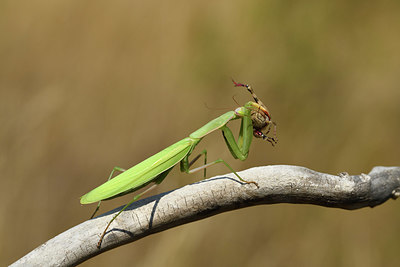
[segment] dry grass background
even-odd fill
[[[237,170],[267,164],[294,164],[333,174],[346,171],[351,174],[366,173],[375,165],[399,166],[400,106],[400,1],[226,1],[101,1],[2,0],[0,4],[0,226],[0,265],[9,264],[59,233],[87,219],[94,207],[79,205],[79,197],[105,180],[113,166],[129,167],[175,142],[224,112],[236,107],[232,95],[241,103],[248,101],[250,96],[240,88],[233,88],[229,77],[252,84],[260,98],[266,103],[278,125],[279,144],[274,149],[266,142],[254,140],[247,162],[233,161],[219,133],[209,135],[197,149],[208,148],[210,159],[225,158]],[[255,207],[227,213],[161,233],[106,253],[86,262],[83,266],[267,266],[393,266],[398,263],[400,231],[399,203],[390,201],[379,207],[352,212],[304,205],[276,205]],[[185,175],[175,169],[157,190],[163,192],[201,179],[201,174]],[[103,212],[128,202],[131,196],[104,203]],[[209,168],[209,175],[228,173],[224,166]]]

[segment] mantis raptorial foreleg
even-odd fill
[[[250,118],[246,117],[243,117],[242,120],[238,141],[236,141],[231,131],[228,127],[224,125],[220,127],[227,145],[232,155],[236,158],[243,160],[247,158],[250,144],[252,139],[252,127]],[[196,168],[191,170],[189,168],[193,163],[195,161],[199,158],[201,154],[197,156],[189,163],[188,162],[189,153],[181,162],[181,171],[184,171],[188,173],[193,173],[206,168],[213,165],[217,163],[222,163],[232,171],[238,179],[245,183],[250,184],[254,184],[258,187],[257,183],[253,181],[247,181],[240,177],[227,162],[222,159],[218,159],[212,162]],[[206,149],[202,153],[206,153]]]

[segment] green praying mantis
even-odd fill
[[[103,239],[111,223],[129,206],[135,201],[161,183],[176,164],[180,163],[180,171],[188,173],[192,173],[203,169],[206,177],[206,168],[217,163],[222,163],[228,167],[234,174],[237,178],[245,184],[253,184],[258,187],[257,183],[253,181],[247,181],[243,179],[222,159],[218,159],[210,163],[207,163],[207,151],[205,150],[198,155],[190,162],[189,157],[198,143],[207,135],[214,131],[221,129],[225,142],[233,157],[244,161],[248,156],[249,149],[252,141],[252,137],[261,138],[269,142],[274,146],[277,142],[276,133],[276,124],[272,120],[269,112],[266,107],[256,95],[250,85],[247,84],[237,83],[232,79],[235,87],[244,87],[250,92],[255,102],[249,101],[244,106],[236,108],[234,111],[229,111],[208,123],[188,136],[127,170],[119,167],[114,167],[108,179],[108,181],[81,197],[80,204],[88,204],[98,202],[98,205],[91,218],[95,215],[99,208],[101,200],[109,200],[138,190],[152,183],[153,185],[133,198],[132,201],[127,204],[111,219],[100,237],[97,247],[100,248]],[[241,118],[241,125],[237,142],[235,139],[231,130],[226,126],[228,122]],[[193,169],[189,168],[204,154],[204,165]],[[115,171],[123,172],[112,179],[112,177]],[[273,127],[273,137],[268,136],[270,131]]]

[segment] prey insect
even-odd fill
[[[222,163],[230,169],[240,181],[246,184],[253,184],[258,187],[257,183],[253,181],[246,181],[235,172],[224,160],[220,159],[207,163],[207,151],[205,150],[198,155],[190,162],[189,157],[198,143],[208,134],[219,129],[221,130],[226,144],[232,155],[236,159],[245,160],[248,156],[249,149],[252,141],[252,137],[261,138],[269,142],[274,146],[277,142],[276,135],[276,124],[272,122],[270,114],[266,107],[256,95],[250,85],[246,84],[237,83],[233,81],[235,87],[244,87],[251,93],[255,102],[249,101],[244,106],[236,108],[234,111],[230,111],[218,117],[192,133],[187,137],[170,146],[127,170],[125,170],[119,167],[115,167],[111,173],[108,181],[81,197],[80,204],[87,204],[99,202],[97,207],[91,218],[95,215],[99,208],[101,201],[115,198],[138,190],[152,183],[155,183],[144,191],[137,195],[116,214],[110,221],[101,235],[97,247],[100,248],[103,239],[110,225],[116,218],[122,212],[135,201],[161,183],[176,164],[180,163],[180,171],[188,173],[193,173],[197,171],[204,170],[204,177],[206,174],[206,168],[217,163]],[[237,142],[235,139],[231,130],[227,127],[227,123],[237,119],[241,119],[241,125]],[[189,168],[204,154],[204,165],[193,169]],[[112,179],[112,177],[115,171],[123,172]],[[273,136],[267,136],[273,128]]]

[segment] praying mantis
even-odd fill
[[[88,204],[98,202],[98,205],[91,218],[95,215],[99,208],[101,201],[115,198],[138,190],[152,183],[155,183],[144,191],[137,195],[116,214],[110,221],[101,235],[97,247],[100,249],[102,241],[111,223],[129,206],[143,195],[153,189],[163,181],[175,165],[180,163],[180,171],[188,173],[192,173],[203,169],[206,177],[206,168],[218,163],[222,163],[227,166],[242,183],[247,184],[253,184],[258,187],[256,182],[243,180],[224,160],[220,159],[207,163],[207,151],[205,150],[195,157],[193,160],[189,161],[189,157],[198,143],[207,135],[219,129],[221,130],[225,141],[228,148],[234,158],[244,161],[248,156],[249,149],[252,141],[252,137],[261,138],[269,142],[274,146],[277,142],[276,133],[276,123],[271,120],[270,114],[266,107],[256,95],[250,85],[246,84],[238,83],[232,80],[235,87],[244,87],[250,92],[255,102],[249,101],[244,106],[236,108],[234,111],[229,111],[206,124],[185,138],[168,147],[127,170],[119,167],[114,167],[108,179],[108,181],[81,197],[80,204]],[[235,139],[231,130],[226,126],[228,122],[241,118],[241,125],[237,142]],[[189,168],[204,154],[204,165],[193,169]],[[112,179],[112,177],[115,171],[123,172]],[[273,137],[268,136],[271,130],[273,127]]]

